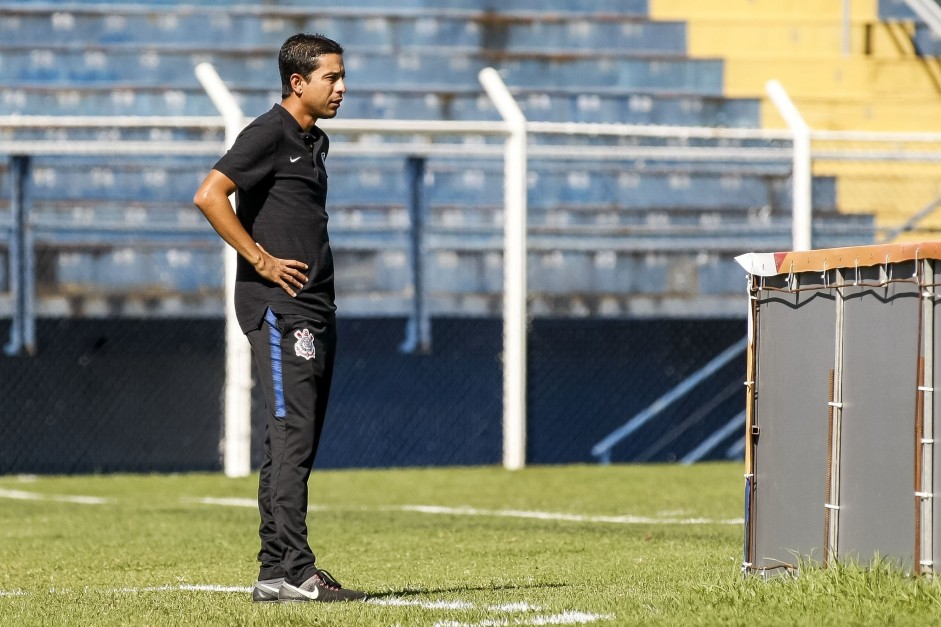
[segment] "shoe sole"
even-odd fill
[[[264,603],[277,602],[279,599],[279,595],[280,589],[272,589],[268,590],[262,589],[257,586],[253,588],[252,595],[252,601],[256,603]]]
[[[363,597],[359,598],[335,599],[327,599],[322,597],[316,598],[299,597],[289,598],[278,597],[278,603],[337,603],[360,602],[364,601],[368,599],[368,595],[364,595]]]
[[[252,600],[253,603],[274,603],[280,600],[277,596],[269,597],[256,597],[253,593]]]
[[[338,599],[332,600],[310,599],[277,599],[277,603],[353,603],[366,601],[369,597],[362,597],[364,598],[352,599]]]

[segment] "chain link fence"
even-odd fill
[[[941,134],[931,133],[882,134],[876,133],[838,133],[817,131],[812,134],[813,173],[817,176],[831,177],[839,181],[838,205],[845,214],[874,215],[878,241],[885,242],[936,239],[941,229],[941,156]]]
[[[656,136],[652,130],[602,142],[534,139],[529,178],[528,462],[537,464],[595,462],[598,442],[646,412],[664,405],[610,449],[609,461],[667,461],[740,457],[741,429],[733,428],[744,406],[744,358],[732,359],[703,373],[702,368],[745,335],[745,273],[732,259],[742,252],[784,250],[790,247],[790,151],[787,139]],[[25,187],[35,299],[33,349],[26,344],[19,301],[23,289],[14,190],[16,183],[8,160],[0,163],[0,341],[8,348],[0,359],[0,473],[219,470],[225,354],[220,241],[189,201],[214,156],[66,157],[79,139],[65,136],[59,154],[32,157]],[[497,156],[424,156],[420,161],[365,155],[357,137],[337,135],[331,160],[331,233],[337,265],[339,351],[331,405],[317,466],[338,467],[500,463],[502,453],[502,160]],[[816,247],[868,244],[918,213],[933,197],[894,143],[868,141],[854,158],[845,147],[814,143],[814,239]],[[870,188],[853,196],[844,178],[871,168],[876,151],[883,157],[882,177],[859,176]],[[253,402],[252,461],[257,466],[261,454],[263,411],[257,393]],[[934,145],[912,139],[907,151],[931,170],[937,161]],[[552,150],[575,153],[587,146],[619,152],[618,157],[547,158]],[[883,222],[879,197],[908,207]],[[219,135],[204,129],[188,139],[219,146]],[[417,214],[409,176],[417,177],[424,199]],[[699,382],[667,404],[660,402],[693,377]],[[500,142],[492,138],[469,141],[478,147]]]

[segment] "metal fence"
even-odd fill
[[[613,443],[606,460],[662,461],[740,457],[741,432],[733,428],[743,406],[744,361],[734,359],[702,374],[703,367],[745,335],[745,275],[732,258],[741,252],[790,249],[793,149],[788,133],[734,129],[529,124],[527,192],[526,458],[529,463],[591,462],[596,444],[634,420],[629,438]],[[57,120],[55,126],[22,118],[0,120],[0,153],[13,156],[0,164],[0,331],[8,349],[0,361],[0,473],[221,469],[225,351],[222,245],[188,199],[223,147],[222,127],[218,119]],[[340,351],[320,465],[330,467],[499,463],[504,455],[504,126],[494,123],[429,132],[419,123],[337,120],[330,126],[331,236],[337,259]],[[934,199],[920,178],[937,163],[939,148],[924,138],[874,135],[861,138],[822,134],[813,136],[813,246],[857,245],[890,236],[897,227],[917,236],[932,220],[904,225]],[[847,197],[853,170],[874,187],[865,169],[879,156],[900,174],[881,168],[880,185]],[[904,206],[897,214],[883,214],[880,196]],[[258,428],[252,430],[252,461],[258,463]],[[257,397],[252,422],[259,424]]]

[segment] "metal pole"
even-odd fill
[[[36,284],[34,236],[33,232],[27,183],[31,169],[31,159],[27,155],[15,158],[19,165],[16,180],[16,185],[19,189],[18,193],[22,210],[22,219],[21,223],[22,233],[22,259],[23,281],[22,285],[23,327],[23,348],[28,355],[35,355],[37,351],[36,328]]]
[[[505,151],[504,200],[505,204],[504,259],[504,321],[503,354],[504,370],[503,393],[503,464],[506,469],[512,470],[524,468],[526,461],[526,382],[527,323],[526,233],[527,229],[527,140],[526,118],[495,69],[485,67],[479,74],[479,80],[510,129]]]
[[[251,471],[250,449],[251,445],[251,348],[237,322],[234,306],[234,292],[237,258],[235,251],[226,246],[224,253],[226,319],[226,378],[224,394],[224,412],[223,463],[225,475],[229,477],[246,477]],[[195,67],[196,76],[224,119],[226,148],[231,147],[246,122],[242,111],[212,65],[203,62]]]
[[[34,299],[35,281],[33,275],[33,251],[28,202],[26,198],[26,186],[30,165],[30,157],[23,155],[13,155],[10,160],[12,225],[9,246],[10,287],[13,298],[13,316],[8,344],[4,348],[6,355],[17,355],[24,351],[33,355],[36,349],[34,311]]]
[[[766,91],[793,134],[792,203],[793,220],[792,233],[792,251],[810,250],[812,246],[812,206],[810,129],[781,84],[774,79],[766,83]]]
[[[430,322],[425,301],[424,271],[424,227],[426,211],[426,203],[424,191],[424,183],[426,159],[419,157],[409,157],[406,162],[406,168],[409,184],[409,210],[411,227],[410,232],[410,249],[413,290],[413,301],[412,312],[406,326],[406,336],[399,348],[400,352],[411,353],[416,352],[425,354],[431,351],[431,337]]]
[[[922,494],[919,506],[921,517],[920,541],[921,554],[915,556],[922,573],[935,573],[936,569],[933,559],[934,529],[933,509],[934,505],[934,468],[935,464],[934,427],[934,408],[937,391],[934,376],[934,362],[935,348],[934,335],[935,305],[933,292],[922,287],[922,303],[923,313],[922,336],[924,361],[923,372],[923,414],[922,418],[923,430],[920,436],[922,464],[921,474],[922,484],[919,488]],[[930,286],[934,284],[935,277],[934,266],[937,261],[926,259],[920,262],[924,268],[924,285]]]
[[[842,374],[844,350],[845,299],[846,299],[844,270],[837,270],[835,274],[838,287],[836,291],[835,342],[833,375],[832,426],[830,430],[828,481],[828,489],[829,501],[823,505],[830,512],[826,519],[828,523],[825,533],[826,541],[824,566],[831,566],[839,561],[839,552],[841,465],[841,444],[843,400],[842,391]]]

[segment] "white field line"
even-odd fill
[[[117,592],[126,592],[130,593],[143,592],[180,591],[214,592],[223,593],[242,593],[247,594],[252,592],[252,587],[236,586],[206,585],[181,584],[176,586],[166,586],[148,587],[137,589],[131,588],[114,590]]]
[[[457,621],[440,621],[435,623],[433,627],[501,627],[513,625],[531,625],[535,626],[552,625],[567,625],[586,624],[602,620],[613,620],[614,615],[601,615],[578,611],[567,611],[559,614],[549,615],[538,615],[530,617],[518,618],[511,620],[505,618],[493,619],[487,619],[478,622],[468,623]]]
[[[420,607],[424,609],[453,610],[470,610],[475,608],[474,604],[463,601],[423,601],[419,600],[391,597],[389,598],[380,598],[368,599],[367,603],[383,606],[400,607],[410,606],[415,607]]]
[[[427,505],[401,505],[399,506],[381,506],[376,509],[383,511],[398,511],[440,515],[493,517],[516,518],[591,523],[668,525],[672,524],[685,525],[704,525],[709,524],[742,525],[745,521],[741,518],[729,519],[690,518],[672,517],[649,517],[629,515],[613,516],[596,516],[551,512],[520,510],[490,510],[467,507],[451,507]],[[251,508],[257,508],[257,500],[245,498],[217,498],[207,497],[190,500],[201,504],[233,506]],[[332,509],[351,509],[347,508],[313,507],[311,509],[325,511]]]
[[[740,525],[744,523],[743,518],[725,519],[667,517],[651,517],[631,515],[605,516],[522,510],[491,510],[468,507],[453,507],[429,505],[400,505],[398,506],[381,506],[376,509],[383,511],[399,511],[438,515],[516,518],[587,523],[667,525],[705,525],[709,524],[732,525]],[[50,501],[94,505],[112,503],[113,499],[101,497],[77,495],[53,495],[0,488],[0,497],[19,500]],[[249,498],[230,498],[204,497],[183,500],[202,504],[252,508],[257,508],[257,500]],[[350,508],[335,508],[323,506],[310,506],[309,511],[324,511]]]
[[[473,603],[462,601],[426,601],[394,597],[384,598],[383,597],[370,599],[366,602],[377,605],[397,607],[410,606],[420,607],[424,609],[467,610],[472,610],[478,608]],[[492,612],[515,613],[542,611],[541,607],[530,605],[527,601],[485,606],[486,610]]]
[[[216,505],[236,507],[257,508],[259,503],[256,499],[242,498],[225,498],[204,497],[200,498],[183,499],[184,502],[190,502],[211,505]]]
[[[518,510],[488,510],[465,507],[452,507],[417,505],[406,505],[384,508],[395,510],[445,515],[520,518],[545,520],[579,522],[623,524],[662,524],[697,525],[710,524],[739,525],[744,523],[744,519],[675,518],[671,517],[666,518],[648,517],[630,515],[612,516],[596,516],[549,512]]]
[[[601,615],[578,611],[567,611],[560,614],[546,615],[534,614],[543,610],[539,607],[523,602],[496,605],[478,606],[471,602],[456,600],[425,601],[393,597],[369,599],[367,604],[389,607],[416,607],[429,610],[466,611],[481,609],[491,613],[504,614],[513,614],[534,613],[533,615],[511,620],[504,618],[488,619],[473,623],[466,623],[458,621],[440,621],[435,623],[436,627],[484,627],[508,625],[562,625],[585,624],[601,620],[613,619],[612,615]],[[137,588],[132,587],[95,590],[95,592],[107,594],[131,594],[151,592],[169,592],[184,591],[249,594],[252,587],[214,585],[180,584]],[[30,594],[20,590],[0,591],[0,596],[25,596]],[[71,594],[72,590],[60,588],[53,588],[48,591],[54,594]],[[87,588],[82,591],[86,593],[92,590]]]
[[[586,624],[602,620],[612,620],[614,615],[602,615],[579,611],[568,611],[558,614],[544,615],[535,613],[542,612],[543,608],[524,602],[502,604],[480,607],[493,614],[519,614],[532,613],[532,615],[510,619],[504,617],[494,618],[472,623],[457,621],[437,621],[434,627],[492,627],[516,625],[563,625]],[[467,601],[425,601],[397,598],[389,598],[369,599],[368,603],[385,606],[411,606],[426,609],[451,610],[475,610],[479,607]]]
[[[92,496],[70,495],[52,495],[25,491],[4,489],[0,488],[0,498],[6,498],[19,500],[50,501],[96,505],[110,503],[112,499]]]
[[[143,587],[131,587],[103,589],[84,588],[80,591],[66,588],[51,588],[47,591],[51,594],[95,593],[112,594],[135,594],[149,592],[187,591],[225,593],[235,593],[248,594],[252,592],[252,587],[236,586],[185,584],[155,586]],[[21,590],[0,591],[0,596],[24,596],[30,594]]]

